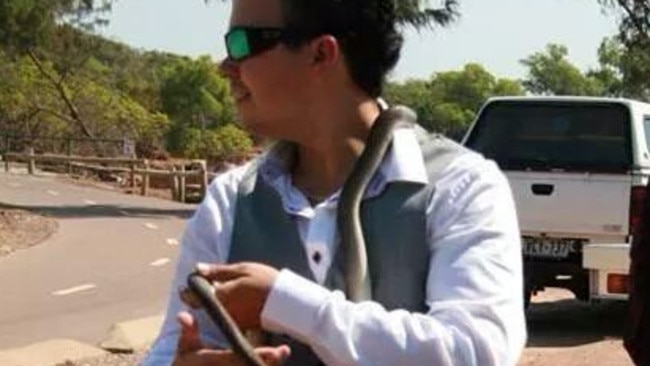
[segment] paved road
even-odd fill
[[[70,184],[53,177],[35,177],[22,174],[0,173],[0,202],[15,205],[45,213],[58,221],[59,228],[56,233],[40,245],[0,258],[0,349],[17,347],[53,338],[70,338],[96,345],[107,337],[109,326],[115,322],[159,314],[163,309],[173,265],[178,249],[178,243],[185,221],[192,214],[193,206],[158,199],[127,195],[118,192]]]

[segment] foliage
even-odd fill
[[[549,44],[546,48],[545,52],[538,52],[522,60],[521,63],[528,68],[528,74],[522,83],[526,89],[534,94],[547,95],[601,95],[604,93],[603,86],[594,78],[585,75],[567,59],[568,51],[565,46],[557,44]]]
[[[596,96],[625,97],[643,100],[650,100],[650,78],[645,76],[650,74],[650,52],[636,48],[632,49],[626,46],[616,38],[608,37],[601,42],[598,51],[599,67],[583,72],[568,60],[568,50],[564,45],[549,44],[544,52],[537,52],[521,61],[527,68],[528,72],[523,84],[530,93],[545,95],[573,95]]]
[[[615,40],[619,57],[619,62],[616,66],[622,75],[622,95],[650,101],[650,0],[597,0],[607,9],[611,9],[620,16],[619,32]]]
[[[81,29],[91,30],[98,26],[106,23],[105,15],[111,8],[112,0],[3,0],[0,4],[0,43],[6,50],[21,53],[47,43],[51,40],[53,35],[62,22],[73,25]]]
[[[0,69],[0,127],[7,132],[17,135],[73,137],[81,134],[81,125],[67,114],[68,110],[60,96],[57,87],[43,75],[47,74],[56,80],[60,78],[51,62],[42,62],[40,70],[26,55],[12,62],[5,58]],[[84,127],[89,129],[96,136],[100,136],[104,139],[119,139],[126,137],[133,139],[139,144],[149,146],[153,149],[163,149],[163,139],[168,123],[167,117],[161,113],[148,111],[132,99],[116,90],[111,89],[92,80],[84,71],[66,78],[65,90],[72,103],[77,107],[76,112],[85,122]]]
[[[437,25],[446,26],[455,20],[458,16],[458,0],[444,0],[439,8],[430,8],[424,5],[428,1],[416,0],[395,0],[395,7],[398,19],[401,24],[414,26],[416,28],[420,28],[428,26]]]
[[[253,145],[252,141],[246,133],[234,125],[230,124],[225,126],[214,129],[209,129],[189,128],[184,130],[181,137],[182,155],[191,158],[204,158],[213,161],[222,161],[235,158],[250,151]]]
[[[197,148],[184,146],[188,141],[186,136],[193,136],[194,130],[211,130],[227,125],[234,120],[234,106],[229,94],[229,88],[225,79],[219,75],[216,65],[206,57],[202,57],[196,60],[185,59],[176,61],[164,70],[160,91],[162,111],[170,117],[173,125],[168,136],[168,149],[174,153],[203,150],[203,146],[210,143],[204,143]],[[193,137],[190,141],[197,140]]]
[[[7,132],[19,135],[34,136],[37,132],[45,134],[56,133],[66,128],[66,124],[42,111],[58,110],[59,106],[58,99],[49,86],[51,86],[40,77],[40,72],[27,57],[22,57],[12,62],[4,53],[0,52],[0,127]],[[44,64],[48,71],[52,69],[52,64]]]
[[[179,60],[165,73],[160,92],[162,108],[170,117],[180,123],[193,124],[197,123],[204,127],[223,125],[233,120],[234,108],[229,96],[229,89],[226,80],[219,75],[216,65],[209,58],[204,56],[196,60]]]
[[[417,80],[410,80],[403,83],[392,83],[387,86],[386,97],[389,102],[406,105],[414,109],[418,115],[418,121],[425,129],[442,133],[457,139],[462,136],[481,104],[488,98],[492,96],[509,95],[523,95],[523,89],[517,81],[506,79],[498,79],[478,64],[471,63],[464,66],[462,70],[441,72],[433,74],[429,81]]]
[[[72,137],[87,137],[94,141],[94,154],[110,153],[98,140],[127,138],[134,141],[138,152],[147,156],[165,148],[165,139],[170,123],[168,117],[162,111],[160,97],[162,74],[169,65],[185,58],[153,52],[142,53],[122,44],[106,40],[91,33],[92,29],[105,21],[102,17],[110,7],[111,1],[103,0],[88,1],[56,0],[48,1],[8,0],[0,5],[0,32],[3,36],[0,45],[0,132],[21,135]]]
[[[635,44],[647,42],[650,37],[650,0],[598,0],[605,8],[612,9],[618,13],[620,17],[619,30],[619,38],[625,45],[633,48]]]

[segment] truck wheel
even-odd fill
[[[533,294],[533,290],[532,289],[527,287],[527,288],[524,289],[524,295],[523,293],[524,301],[524,309],[526,310],[529,308]]]

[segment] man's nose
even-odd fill
[[[225,57],[219,64],[219,73],[223,76],[230,79],[236,79],[239,74],[239,64],[235,61],[228,57]]]

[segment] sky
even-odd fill
[[[525,69],[519,61],[536,52],[543,51],[547,43],[558,43],[566,45],[569,51],[569,60],[583,70],[597,66],[597,48],[603,38],[616,34],[617,15],[611,12],[605,14],[596,0],[460,0],[460,19],[449,27],[418,31],[407,28],[405,32],[405,43],[400,61],[390,77],[397,82],[413,78],[424,79],[436,72],[458,70],[471,61],[479,63],[495,76],[519,79],[525,77]],[[224,57],[223,34],[227,28],[230,9],[230,1],[212,0],[208,5],[202,0],[118,0],[111,13],[109,25],[102,31],[103,35],[142,50],[161,50],[189,56],[210,55],[215,61]],[[434,7],[437,1],[430,1]]]

